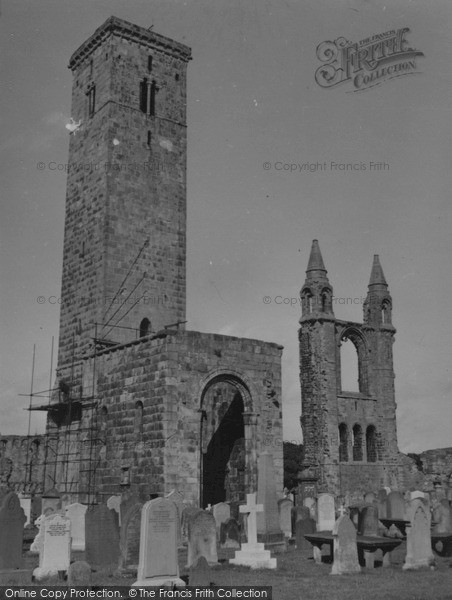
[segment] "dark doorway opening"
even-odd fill
[[[228,500],[232,501],[243,500],[245,461],[244,424],[243,416],[244,408],[243,399],[240,392],[236,391],[227,409],[224,403],[214,402],[210,417],[214,431],[202,456],[202,507],[204,507]],[[209,420],[209,414],[206,412],[206,420]]]

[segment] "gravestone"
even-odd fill
[[[377,502],[378,512],[379,519],[386,519],[387,517],[387,498],[388,494],[385,488],[378,490],[377,498]]]
[[[406,528],[406,541],[407,553],[403,570],[411,570],[423,567],[429,567],[434,564],[434,559],[431,547],[431,536],[430,532],[431,524],[431,517],[427,502],[421,499],[415,499],[410,502],[408,514],[410,523]]]
[[[121,504],[121,514],[122,524],[120,532],[120,563],[119,570],[122,572],[137,572],[139,557],[140,539],[141,517],[142,504],[138,501],[130,506],[124,514]]]
[[[42,514],[49,514],[46,509],[51,509],[51,512],[56,512],[61,509],[61,495],[55,487],[51,489],[46,491],[42,496]]]
[[[424,499],[426,496],[426,494],[424,492],[417,490],[410,492],[410,500],[412,500],[418,498]]]
[[[358,531],[360,535],[364,536],[377,537],[378,535],[379,522],[378,515],[378,509],[376,505],[367,505],[362,508],[359,514],[359,518]],[[367,568],[374,568],[375,552],[370,552],[364,550],[362,554]],[[387,561],[389,561],[389,555],[387,555]]]
[[[317,506],[316,499],[311,497],[304,498],[303,505],[309,509],[309,516],[315,520],[316,522],[317,520]]]
[[[286,550],[286,544],[284,535],[280,527],[277,499],[273,458],[269,452],[265,451],[260,454],[258,461],[258,483],[257,502],[265,507],[262,512],[257,513],[257,527],[258,541],[264,543],[267,549],[271,548],[275,550]]]
[[[157,498],[144,503],[141,514],[140,549],[137,581],[132,585],[136,587],[157,586],[184,586],[185,582],[179,577],[177,542],[177,529],[179,525],[179,520],[175,503],[167,498]]]
[[[358,561],[357,540],[356,529],[352,522],[345,513],[339,517],[334,526],[333,531],[333,564],[331,572],[332,575],[337,575],[351,573],[357,573],[362,571]]]
[[[205,557],[200,555],[196,561],[190,568],[189,575],[189,586],[204,587],[209,587],[211,580],[211,569]]]
[[[433,520],[435,523],[432,530],[435,533],[452,533],[452,509],[450,505],[448,500],[444,499],[436,505],[433,509]]]
[[[221,527],[221,524],[225,522],[229,519],[231,515],[230,507],[227,503],[221,502],[216,504],[212,508],[212,513],[215,520],[218,538],[219,539]]]
[[[305,506],[301,505],[297,505],[292,508],[291,514],[292,512],[292,530],[295,534],[296,528],[296,522],[301,519],[310,518],[310,513],[309,509]]]
[[[184,500],[183,496],[178,492],[176,490],[172,490],[166,497],[168,499],[174,502],[177,508],[178,522],[178,526],[177,530],[178,536],[178,546],[181,546],[182,542],[182,514],[185,507]]]
[[[266,550],[264,544],[257,541],[257,514],[264,510],[263,504],[256,504],[256,493],[251,494],[247,494],[247,504],[240,506],[240,513],[247,514],[247,543],[242,544],[241,550],[235,551],[235,557],[229,560],[230,564],[249,566],[252,568],[266,568],[275,569],[277,565],[276,558],[271,558],[270,551]]]
[[[22,551],[23,539],[23,531],[26,518],[18,497],[13,491],[3,496],[0,508],[0,570],[6,570],[21,569],[23,565]]]
[[[241,537],[240,528],[238,523],[236,519],[230,518],[225,522],[221,524],[220,533],[220,546],[223,548],[227,548],[240,549],[240,543]]]
[[[121,524],[121,513],[120,509],[122,500],[122,497],[119,495],[113,495],[108,498],[106,503],[107,507],[111,510],[113,510],[117,513],[118,525],[120,528]]]
[[[33,576],[37,581],[58,575],[58,571],[67,571],[70,564],[71,546],[71,524],[68,518],[58,513],[53,513],[43,519],[43,526],[44,532],[42,540],[42,545],[40,549],[39,562],[39,566],[33,571]]]
[[[280,527],[285,537],[288,538],[292,537],[292,530],[291,513],[293,506],[293,502],[288,498],[283,498],[278,501],[279,521]]]
[[[378,518],[378,510],[376,506],[372,505],[367,505],[362,508],[359,514],[358,529],[359,534],[365,536],[378,536],[379,519]]]
[[[88,563],[94,568],[104,568],[112,570],[117,567],[120,554],[119,541],[119,535],[116,517],[114,511],[110,509],[104,504],[100,504],[92,506],[88,509],[85,515],[85,556]]]
[[[24,511],[24,512],[26,519],[25,526],[31,524],[31,505],[32,501],[31,498],[26,498],[19,495],[19,499],[20,505]]]
[[[318,495],[317,504],[317,531],[332,531],[334,527],[336,521],[335,516],[335,503],[334,496],[328,493],[322,493]]]
[[[67,571],[67,578],[68,586],[82,586],[86,589],[91,589],[92,577],[92,573],[90,565],[84,561],[76,561],[71,563]]]
[[[299,519],[296,523],[295,538],[296,536],[296,549],[298,553],[300,553],[303,558],[308,558],[313,556],[313,551],[311,543],[307,541],[304,535],[314,533],[316,532],[316,523],[311,517],[307,517],[303,519]]]
[[[72,550],[79,551],[85,551],[85,514],[87,510],[87,506],[79,503],[74,503],[66,506],[65,511],[65,515],[70,519],[71,523],[72,546]]]
[[[376,502],[376,497],[374,492],[367,492],[364,496],[364,503],[367,504],[372,504]]]
[[[189,529],[191,521],[195,515],[196,515],[203,510],[193,506],[185,506],[182,512],[181,525],[181,532],[182,542],[188,544]]]
[[[217,548],[216,547],[217,536],[215,520],[212,514],[207,511],[199,511],[191,520],[189,524],[188,539],[188,550],[187,567],[191,567],[198,559],[201,555],[205,557],[209,565],[213,566],[218,564]]]
[[[396,491],[391,491],[387,497],[387,518],[390,519],[405,520],[405,501],[403,496],[400,492]]]

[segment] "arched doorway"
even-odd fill
[[[243,382],[234,376],[220,375],[208,382],[204,389],[201,399],[201,422],[200,427],[201,445],[200,468],[200,498],[202,507],[224,501],[241,502],[245,501],[245,490],[248,484],[250,456],[255,454],[251,449],[250,423],[254,421],[249,414],[249,391]]]

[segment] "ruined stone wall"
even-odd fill
[[[34,494],[38,494],[42,493],[45,452],[45,436],[22,436],[8,435],[6,436],[0,436],[0,485],[8,487],[18,493]]]
[[[257,482],[257,457],[260,451],[269,450],[273,453],[277,478],[277,488],[283,490],[281,380],[281,347],[263,342],[195,332],[181,332],[164,337],[146,340],[120,348],[106,351],[96,358],[95,379],[99,408],[97,416],[101,442],[98,453],[99,459],[96,480],[103,494],[110,495],[128,487],[146,499],[150,493],[166,493],[176,488],[190,501],[198,504],[200,491],[200,424],[203,395],[212,382],[227,381],[243,392],[245,405],[246,451],[249,457],[248,492],[255,491]],[[86,360],[84,384],[87,390],[92,387],[93,359]]]

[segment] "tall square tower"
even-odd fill
[[[162,329],[167,325],[185,322],[186,309],[186,69],[192,53],[187,46],[112,16],[72,55],[69,66],[73,73],[72,118],[77,128],[70,134],[67,187],[58,366],[60,376],[64,376],[71,364],[87,351],[95,337],[98,344],[111,345],[125,342]]]

